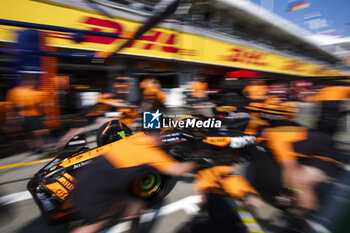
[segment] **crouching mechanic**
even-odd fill
[[[77,178],[77,184],[73,194],[76,205],[80,210],[81,215],[85,223],[71,231],[73,233],[91,233],[96,232],[107,225],[111,219],[134,219],[138,217],[141,209],[145,206],[145,202],[130,193],[130,188],[139,174],[151,169],[155,169],[163,174],[171,176],[181,176],[197,168],[197,165],[193,162],[184,162],[180,163],[172,159],[169,155],[159,148],[160,142],[159,132],[137,133],[136,134],[111,144],[111,149],[102,156],[98,157],[94,162],[83,168]],[[127,202],[127,207],[122,211],[119,204]],[[114,214],[123,212],[123,216],[118,216]]]
[[[203,197],[204,205],[208,213],[208,220],[205,224],[193,225],[190,232],[193,233],[218,232],[222,233],[237,232],[246,232],[246,228],[239,216],[236,209],[231,203],[233,200],[229,198],[237,199],[243,201],[246,205],[261,206],[263,202],[257,192],[244,177],[239,174],[233,166],[222,165],[224,166],[217,166],[199,171],[196,177],[196,189],[202,193]],[[249,219],[253,225],[253,222],[257,224],[254,219]]]
[[[254,232],[261,232],[257,222],[251,215],[249,211],[245,211],[245,216],[249,216],[249,219],[241,219],[238,212],[236,204],[234,198],[244,202],[246,206],[262,206],[263,202],[258,193],[250,184],[247,179],[240,174],[237,165],[232,165],[236,161],[238,157],[244,155],[241,150],[250,144],[254,143],[255,136],[245,136],[241,137],[231,137],[226,138],[227,144],[223,144],[215,150],[215,155],[212,156],[215,160],[212,167],[203,168],[197,172],[195,179],[195,190],[201,194],[203,207],[208,216],[204,219],[197,216],[184,226],[179,229],[177,233],[207,233],[218,232],[222,233],[241,232],[246,232],[252,230],[246,225],[254,226]],[[214,145],[210,142],[220,141],[210,137],[204,140],[206,143]],[[245,225],[245,221],[249,221],[249,224]]]

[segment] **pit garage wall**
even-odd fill
[[[287,57],[233,44],[218,40],[180,31],[162,27],[158,27],[151,30],[127,48],[122,51],[122,53],[131,55],[165,59],[223,66],[237,68],[242,68],[301,76],[336,76],[343,75],[340,70],[329,69],[320,65],[305,62]],[[9,1],[0,1],[0,17],[3,19],[34,23],[44,23],[50,25],[60,26],[81,29],[115,33],[119,34],[129,32],[133,32],[140,26],[140,22],[130,19],[118,17],[117,13],[114,9],[112,18],[105,16],[98,12],[88,9],[68,5],[54,1],[46,0],[13,0]],[[83,42],[77,43],[71,40],[72,35],[67,33],[55,32],[50,32],[49,45],[81,49],[114,51],[125,41],[121,39],[107,38],[96,36],[85,36]],[[5,41],[16,41],[14,30],[18,30],[18,28],[6,26],[0,26],[0,40]],[[173,28],[180,28],[175,23],[169,24]]]

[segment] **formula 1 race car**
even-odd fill
[[[231,130],[226,127],[221,127],[216,130],[189,128],[179,128],[173,127],[162,133],[163,149],[178,161],[194,161],[204,168],[208,166],[226,165],[236,163],[241,163],[249,164],[247,170],[252,170],[251,175],[247,175],[249,180],[266,201],[272,203],[280,188],[280,181],[275,177],[280,177],[279,172],[275,173],[269,172],[269,177],[260,181],[265,169],[275,168],[275,163],[271,162],[271,157],[267,151],[261,150],[259,145],[254,143],[253,136],[245,134],[238,130]],[[119,121],[115,120],[103,125],[97,132],[97,149],[88,149],[86,138],[82,135],[77,135],[70,140],[62,151],[50,162],[35,174],[29,182],[27,187],[43,214],[51,222],[61,222],[73,220],[79,218],[79,211],[75,208],[72,194],[76,184],[76,176],[79,169],[92,162],[110,148],[114,142],[131,135],[131,130]],[[161,174],[154,170],[139,175],[129,191],[145,200],[151,206],[160,202],[172,189],[176,183],[173,178]],[[194,117],[200,120],[201,117]],[[270,181],[265,183],[266,179]]]
[[[43,215],[52,223],[59,223],[79,219],[79,212],[74,206],[72,194],[76,184],[76,175],[79,169],[94,161],[94,159],[102,155],[104,151],[108,150],[112,143],[131,135],[131,130],[125,125],[118,120],[114,120],[105,124],[97,131],[97,141],[98,147],[94,149],[89,149],[84,135],[76,135],[70,140],[62,151],[57,156],[34,175],[27,184],[27,188],[33,197],[40,209]],[[148,172],[141,174],[135,180],[130,192],[138,196],[147,201],[150,205],[154,205],[167,195],[174,186],[175,182],[171,177],[163,175],[153,169]]]

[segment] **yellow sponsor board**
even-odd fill
[[[305,62],[275,54],[265,52],[197,35],[166,28],[157,27],[148,32],[138,40],[133,43],[127,48],[121,51],[121,53],[195,62],[241,68],[295,75],[306,76],[341,76],[345,74],[337,70],[326,68],[320,65]],[[115,16],[109,18],[98,12],[90,10],[67,5],[47,0],[11,0],[11,1],[0,1],[0,17],[3,19],[42,24],[113,33],[118,33],[133,32],[140,26],[140,22]],[[72,34],[60,32],[49,32],[49,45],[94,50],[114,51],[126,40],[94,36],[84,36],[83,42],[77,43],[71,39]],[[7,41],[15,41],[18,28],[6,26],[0,26],[0,40]]]

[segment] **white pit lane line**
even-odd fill
[[[199,195],[191,195],[193,196],[189,196],[182,199],[161,207],[159,215],[166,215],[177,211],[182,209],[183,210],[188,214],[192,214],[196,213],[199,209],[200,208],[196,205],[201,201],[201,196]],[[19,192],[7,195],[0,197],[0,206],[8,205],[14,203],[30,199],[32,198],[31,194],[27,191],[21,191],[23,192]],[[150,217],[150,216],[154,214],[152,213],[147,213],[142,216],[142,220],[144,218],[146,223]]]
[[[30,195],[29,191],[21,191],[23,192],[19,192],[15,193],[0,197],[0,206],[8,205],[14,203],[30,199],[32,198],[31,193]]]
[[[160,208],[160,210],[157,216],[168,215],[177,211],[181,210],[185,211],[188,215],[197,213],[199,210],[199,208],[197,204],[201,202],[201,196],[199,195],[192,195],[164,206]],[[106,233],[121,233],[126,231],[130,229],[131,225],[131,221],[127,221],[116,225],[107,230]],[[155,212],[151,212],[153,213],[147,213],[142,215],[140,221],[141,223],[153,221],[152,220],[155,214]]]
[[[185,213],[189,215],[197,213],[200,210],[197,204],[201,202],[201,195],[192,195],[171,203],[160,208],[158,216],[168,215],[177,211],[181,210],[185,211]],[[31,194],[27,191],[19,192],[0,197],[0,206],[8,205],[14,203],[30,199],[32,198]],[[120,233],[128,230],[131,226],[131,221],[127,221],[116,225],[107,230],[106,233]],[[142,214],[140,222],[142,223],[146,222],[150,222],[154,218],[155,212],[150,213]]]

